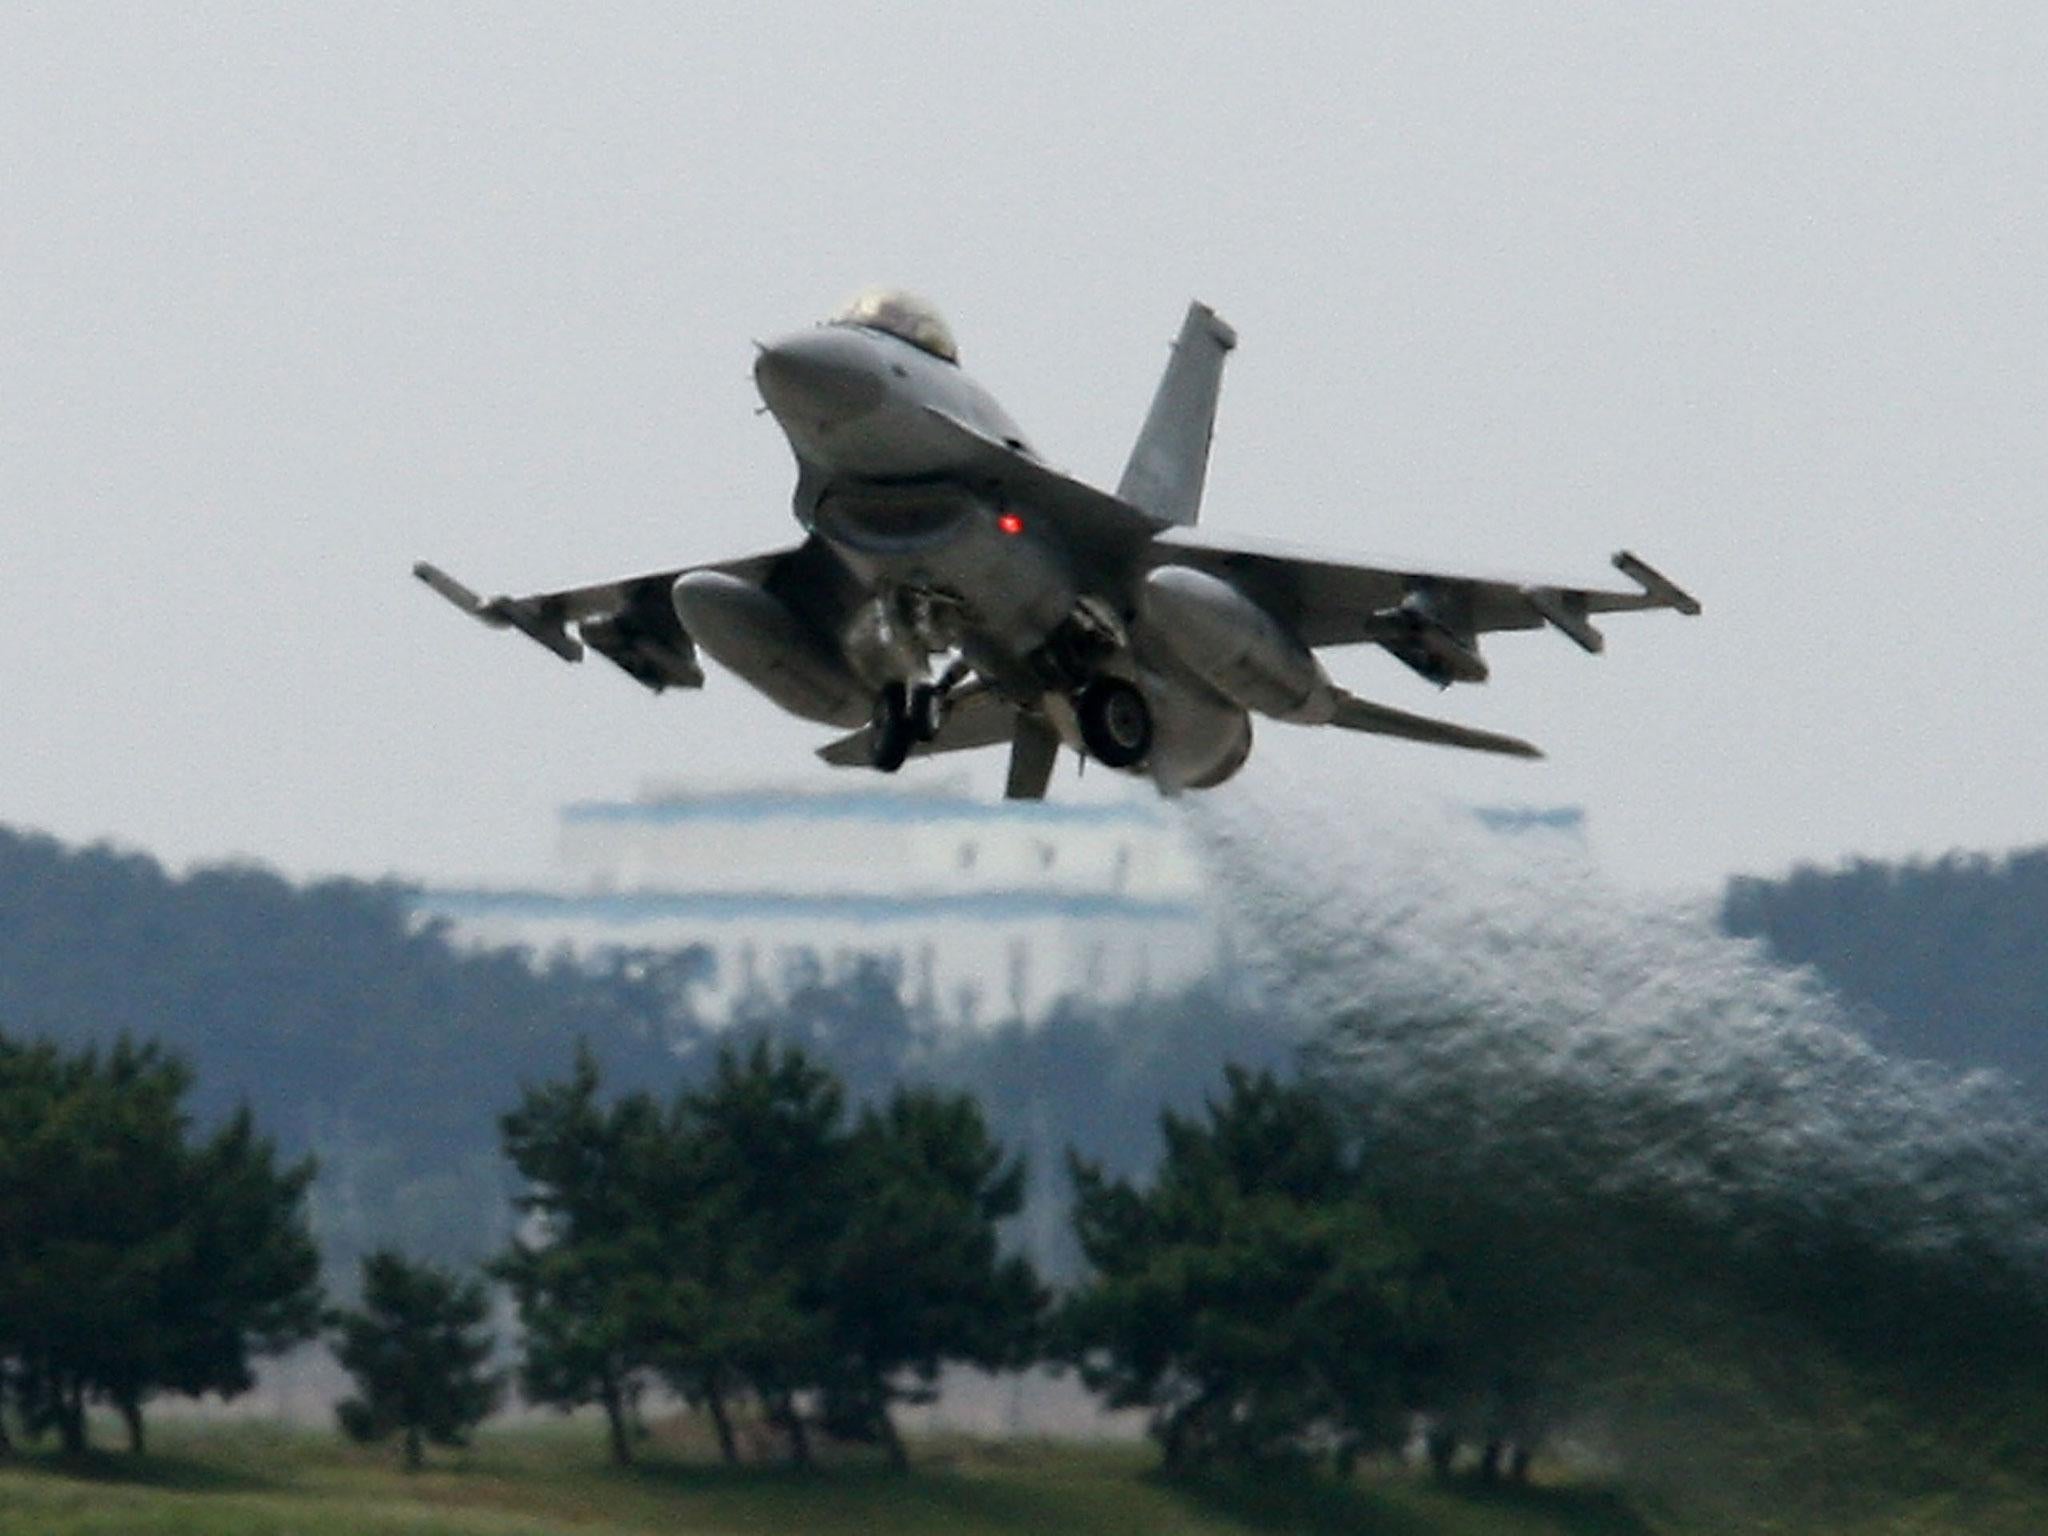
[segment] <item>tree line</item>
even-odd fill
[[[1722,899],[1721,922],[1730,933],[1759,938],[1781,962],[1813,967],[1842,998],[1861,1008],[1865,1029],[1887,1050],[1964,1069],[1995,1068],[2024,1084],[2038,1100],[2048,1086],[2048,847],[1998,856],[1950,854],[1939,859],[1891,863],[1860,859],[1829,869],[1803,865],[1781,879],[1737,878]]]
[[[1871,1379],[1916,1375],[1926,1404],[1956,1377],[2002,1382],[2048,1333],[2038,1285],[1999,1252],[1918,1270],[1860,1236],[1872,1202],[1803,1186],[1729,1210],[1613,1197],[1599,1163],[1629,1147],[1707,1145],[1711,1128],[1667,1116],[1608,1122],[1603,1099],[1545,1099],[1509,1165],[1464,1157],[1459,1137],[1487,1107],[1447,1095],[1430,1115],[1391,1114],[1357,1083],[1335,1102],[1289,1076],[1295,1047],[1225,985],[960,1035],[921,1015],[884,962],[793,963],[714,1033],[691,1012],[702,954],[614,955],[591,967],[460,952],[411,920],[401,891],[342,882],[300,890],[260,871],[220,870],[172,880],[148,860],[0,833],[0,1018],[18,1022],[0,1105],[0,1427],[82,1441],[87,1403],[120,1413],[139,1443],[143,1405],[161,1393],[238,1391],[256,1354],[322,1333],[347,1343],[319,1285],[354,1296],[367,1370],[354,1418],[363,1433],[449,1434],[501,1392],[488,1346],[489,1287],[531,1291],[517,1362],[524,1390],[546,1401],[604,1403],[608,1376],[629,1455],[638,1398],[657,1390],[766,1425],[789,1454],[827,1434],[888,1444],[891,1408],[929,1387],[915,1362],[864,1386],[858,1362],[882,1348],[856,1282],[890,1233],[841,1224],[875,1191],[929,1188],[888,1119],[904,1101],[968,1104],[1021,1208],[989,1219],[998,1256],[1026,1258],[1043,1301],[1010,1347],[1076,1367],[1111,1401],[1146,1410],[1176,1464],[1363,1455],[1419,1423],[1435,1456],[1511,1474],[1559,1427],[1648,1421],[1613,1405],[1644,1379],[1708,1381],[1739,1353],[1754,1379],[1785,1378],[1813,1338]],[[2027,893],[2039,855],[1982,869],[1954,860],[1924,878],[1795,876],[1849,908],[1882,906],[1896,959],[1914,934],[1956,955],[1978,892],[1987,974],[2012,984],[1998,1038],[2026,1039]],[[837,1105],[812,1123],[828,1197],[806,1204],[804,1179],[748,1183],[710,1151],[731,1101],[790,1107],[800,1094],[732,1088],[760,1053],[779,1072],[791,1047]],[[652,1218],[636,1224],[532,1170],[588,1130],[618,1176],[642,1180]],[[1340,1359],[1375,1363],[1349,1376],[1327,1348],[1334,1316],[1371,1321]],[[417,1359],[459,1359],[483,1342],[467,1389],[419,1372]],[[1427,1054],[1456,1024],[1420,1019],[1391,1032]],[[1830,961],[1856,973],[1854,920],[1841,915]],[[211,1314],[193,1307],[195,1276],[224,1280]],[[723,1210],[744,1245],[701,1244]],[[1942,891],[1956,922],[1914,926]],[[477,1105],[510,1106],[526,1143],[500,1124]],[[582,1036],[588,1055],[563,1076],[564,1041]],[[87,1195],[110,1177],[122,1198],[100,1210]],[[1238,1288],[1270,1300],[1240,1320]]]
[[[978,1105],[967,1096],[908,1086],[852,1114],[837,1077],[799,1049],[757,1044],[721,1054],[710,1083],[663,1104],[644,1091],[603,1103],[596,1064],[584,1053],[568,1080],[531,1089],[503,1124],[507,1152],[524,1181],[522,1234],[492,1268],[516,1298],[525,1341],[520,1380],[529,1399],[568,1408],[594,1402],[605,1412],[613,1458],[630,1459],[632,1404],[652,1379],[707,1414],[725,1460],[739,1460],[732,1406],[744,1395],[783,1436],[796,1464],[810,1463],[814,1427],[845,1441],[881,1444],[898,1466],[906,1456],[890,1412],[896,1402],[929,1400],[942,1363],[955,1360],[997,1370],[1033,1360],[1045,1293],[1027,1260],[1003,1252],[997,1226],[1021,1207],[1024,1169],[992,1139]]]
[[[308,1206],[331,1283],[350,1283],[361,1254],[389,1245],[451,1265],[476,1264],[505,1244],[514,1215],[492,1120],[472,1106],[511,1104],[523,1085],[560,1071],[565,1041],[583,1039],[614,1089],[657,1093],[710,1080],[722,1045],[765,1037],[799,1045],[837,1073],[852,1101],[867,1104],[906,1080],[940,1084],[978,1098],[999,1137],[1030,1156],[1024,1226],[1033,1256],[1058,1275],[1079,1261],[1065,1221],[1060,1155],[1071,1144],[1121,1172],[1141,1172],[1157,1154],[1150,1123],[1159,1105],[1196,1109],[1227,1061],[1282,1068],[1293,1050],[1261,1013],[1216,984],[1106,1009],[1070,999],[1044,1024],[996,1020],[988,1028],[960,1031],[909,996],[898,965],[869,956],[779,955],[719,1029],[707,1027],[697,1003],[712,963],[706,950],[621,950],[583,959],[459,948],[445,928],[418,920],[406,887],[343,879],[297,885],[261,868],[227,865],[174,876],[147,856],[0,829],[0,1021],[23,1036],[108,1050],[121,1037],[156,1040],[193,1067],[192,1112],[208,1124],[247,1103],[286,1159],[317,1157]]]
[[[516,1381],[530,1403],[601,1410],[613,1459],[632,1460],[647,1394],[658,1388],[703,1416],[724,1459],[742,1460],[739,1421],[763,1425],[798,1466],[812,1462],[818,1440],[877,1447],[897,1467],[909,1459],[893,1410],[932,1399],[944,1367],[1073,1366],[1111,1406],[1146,1408],[1170,1468],[1327,1457],[1339,1466],[1400,1445],[1415,1414],[1443,1410],[1459,1356],[1458,1279],[1388,1218],[1335,1111],[1311,1088],[1234,1068],[1201,1114],[1163,1116],[1164,1153],[1156,1177],[1133,1181],[1072,1155],[1075,1233],[1087,1275],[1056,1295],[1003,1231],[1021,1208],[1027,1168],[997,1139],[972,1095],[908,1084],[856,1106],[836,1073],[800,1047],[757,1040],[723,1050],[709,1079],[664,1099],[643,1088],[608,1094],[595,1057],[581,1049],[565,1077],[527,1085],[498,1127],[519,1191],[517,1236],[477,1274],[382,1250],[363,1256],[354,1305],[328,1306],[306,1212],[311,1162],[284,1162],[242,1109],[209,1134],[194,1128],[188,1069],[154,1044],[80,1050],[0,1039],[0,1429],[85,1450],[89,1407],[114,1409],[141,1452],[146,1404],[163,1395],[231,1397],[251,1388],[254,1360],[325,1333],[357,1387],[337,1418],[358,1439],[399,1438],[410,1466],[433,1444],[458,1445],[503,1399],[488,1287],[501,1284],[518,1313]]]

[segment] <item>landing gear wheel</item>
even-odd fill
[[[1144,695],[1131,683],[1118,677],[1100,677],[1086,686],[1075,699],[1075,711],[1082,739],[1091,755],[1109,767],[1121,769],[1138,766],[1149,754],[1153,732],[1152,714]]]
[[[879,692],[870,722],[869,753],[872,765],[884,773],[894,773],[903,765],[913,744],[913,724],[908,705],[907,691],[901,682],[890,682]]]
[[[909,729],[917,742],[932,742],[945,723],[946,699],[942,687],[921,683],[910,688],[907,698],[907,712]]]

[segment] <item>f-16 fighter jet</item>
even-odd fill
[[[521,631],[569,662],[594,649],[651,690],[701,687],[700,650],[795,715],[849,732],[820,749],[826,762],[896,772],[909,757],[1007,745],[1009,798],[1042,799],[1063,744],[1111,768],[1148,776],[1165,794],[1222,784],[1247,760],[1254,716],[1524,757],[1541,755],[1527,742],[1358,699],[1331,679],[1316,652],[1345,644],[1377,644],[1437,686],[1486,680],[1479,637],[1493,631],[1552,628],[1591,653],[1602,649],[1596,614],[1662,608],[1697,614],[1696,600],[1630,553],[1613,557],[1635,588],[1615,591],[1383,567],[1195,533],[1223,364],[1237,336],[1209,307],[1191,305],[1121,480],[1111,494],[1051,468],[994,399],[962,369],[951,331],[932,307],[899,291],[866,293],[826,324],[759,346],[754,379],[795,454],[797,543],[760,554],[589,586],[484,600],[430,564],[414,568],[420,579],[480,621]]]

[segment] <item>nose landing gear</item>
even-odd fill
[[[868,747],[871,764],[883,773],[894,773],[903,766],[916,739],[907,689],[901,681],[892,681],[884,685],[877,697],[870,723]]]
[[[1110,768],[1132,768],[1144,761],[1150,751],[1153,734],[1152,711],[1142,692],[1128,680],[1104,675],[1087,684],[1074,698],[1075,715],[1082,739],[1090,754]]]
[[[934,741],[944,725],[950,693],[968,673],[964,664],[956,662],[934,683],[920,682],[908,685],[896,680],[885,684],[877,698],[870,724],[869,745],[871,763],[881,772],[897,772],[917,744]]]
[[[945,723],[947,703],[946,685],[942,682],[936,685],[917,684],[910,687],[907,696],[907,711],[910,729],[917,742],[928,742],[934,740]]]

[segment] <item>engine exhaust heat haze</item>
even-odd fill
[[[1746,1297],[1765,1290],[1799,1316],[1826,1313],[1852,1282],[1893,1281],[1958,1331],[2048,1318],[2048,1140],[2017,1092],[1986,1075],[1963,1076],[1881,1055],[1812,977],[1771,965],[1756,944],[1719,933],[1711,909],[1613,888],[1571,837],[1493,832],[1467,812],[1317,765],[1293,763],[1291,784],[1220,792],[1188,810],[1191,830],[1214,868],[1237,950],[1267,1005],[1307,1037],[1392,1177],[1416,1195],[1483,1199],[1570,1242],[1604,1229],[1615,1253],[1650,1250],[1675,1233],[1700,1269],[1730,1277]]]

